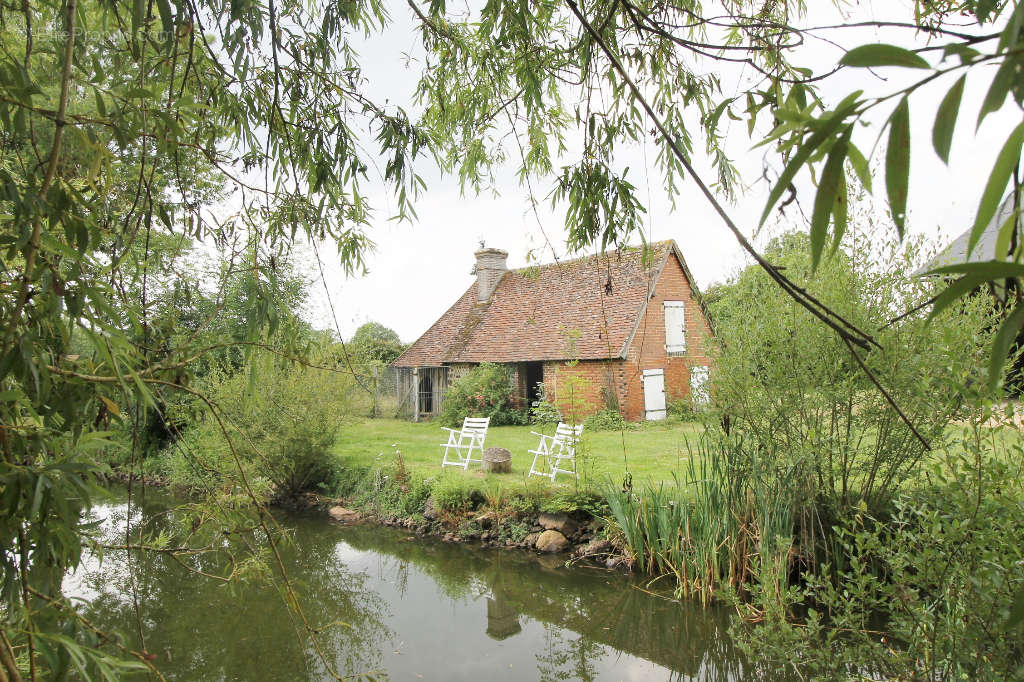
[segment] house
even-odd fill
[[[606,408],[618,409],[628,420],[665,418],[667,401],[693,396],[698,401],[706,400],[710,368],[709,344],[713,334],[703,302],[676,242],[662,241],[640,248],[629,248],[574,260],[510,270],[506,268],[507,252],[487,247],[475,252],[475,282],[436,322],[391,365],[404,373],[407,393],[415,396],[412,414],[416,420],[439,414],[446,388],[480,362],[508,364],[515,391],[525,406],[540,398],[540,386],[563,413],[579,418]]]

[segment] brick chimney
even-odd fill
[[[475,252],[476,263],[473,271],[477,277],[478,302],[482,303],[489,301],[501,277],[507,269],[506,261],[508,253],[503,250],[492,248],[482,248]]]

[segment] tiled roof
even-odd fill
[[[640,249],[628,249],[557,263],[506,271],[488,302],[478,304],[476,282],[392,365],[400,367],[433,366],[445,363],[514,362],[571,359],[600,359],[624,356],[653,287],[669,255],[678,252],[673,241],[651,243],[646,253]],[[693,281],[680,256],[680,261],[693,287]]]
[[[980,262],[994,260],[1004,260],[1008,257],[1006,253],[997,253],[997,244],[1000,231],[1004,224],[1013,216],[1018,209],[1014,202],[1014,197],[1011,191],[1004,199],[994,216],[982,233],[973,251],[968,256],[968,245],[973,228],[969,228],[916,272],[915,275],[923,275],[934,269],[950,265],[969,262]]]

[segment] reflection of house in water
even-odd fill
[[[579,636],[559,639],[574,666],[584,654],[590,660],[617,651],[675,671],[674,679],[732,682],[750,673],[728,635],[730,616],[729,610],[655,598],[643,590],[633,589],[627,579],[596,570],[547,570],[532,557],[498,552],[479,552],[463,546],[428,542],[408,542],[402,533],[381,533],[379,529],[350,527],[344,540],[352,546],[394,555],[432,578],[449,593],[464,597],[472,592],[487,595],[486,621],[482,612],[474,623],[486,622],[485,632],[494,641],[505,641],[530,632],[532,623],[548,624]],[[556,674],[547,678],[560,679]]]

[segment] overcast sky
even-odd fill
[[[534,189],[540,201],[536,215],[511,169],[498,170],[498,196],[460,195],[457,179],[439,179],[435,173],[424,173],[430,185],[416,205],[416,224],[392,222],[393,205],[384,193],[371,195],[377,210],[370,234],[377,246],[367,259],[369,274],[346,279],[331,260],[332,249],[321,248],[326,270],[326,288],[310,258],[302,269],[319,280],[313,284],[308,312],[317,327],[335,328],[326,295],[328,290],[341,331],[346,338],[362,323],[372,319],[394,329],[406,343],[417,339],[472,283],[471,269],[479,242],[509,251],[509,267],[525,266],[528,252],[535,249],[541,263],[566,254],[563,215],[552,211],[547,200],[551,179],[535,180]],[[1007,109],[989,118],[975,136],[973,123],[993,71],[977,73],[968,82],[948,169],[931,150],[931,130],[936,106],[952,81],[937,81],[911,100],[912,169],[908,222],[910,229],[943,244],[970,226],[986,178],[1005,136],[1020,115]],[[644,233],[649,240],[676,239],[700,288],[723,280],[747,263],[737,243],[691,182],[683,183],[673,212],[654,165],[656,148],[649,142],[629,152],[630,177],[649,207]],[[403,1],[391,8],[394,24],[391,30],[364,43],[360,51],[365,76],[394,103],[406,104],[415,85],[418,49],[409,10]],[[763,150],[754,150],[744,122],[731,122],[728,129],[729,151],[748,186],[728,209],[739,227],[760,246],[785,227],[805,224],[795,205],[759,234],[757,223],[770,187],[761,177],[764,163]],[[903,70],[845,69],[821,85],[825,100],[834,104],[853,89],[860,88],[871,94],[887,94],[910,75]],[[841,18],[829,3],[815,0],[807,25],[826,25],[872,19],[910,19],[911,3],[900,0],[861,1]],[[845,28],[820,35],[848,48],[870,42],[893,42],[906,45],[910,32],[880,33],[873,29]],[[821,73],[840,59],[843,51],[823,40],[809,40],[798,59]],[[742,93],[754,82],[752,69],[733,69],[721,73],[724,92]],[[877,215],[885,221],[884,183],[879,176],[875,182]],[[877,129],[854,139],[865,153],[872,148]],[[805,211],[811,210],[813,188],[806,186],[799,192]],[[698,171],[712,178],[708,162],[695,156]],[[876,162],[884,153],[884,143],[875,154]],[[694,147],[702,145],[697,131]],[[574,163],[570,155],[561,164]],[[923,47],[924,36],[915,37]]]

